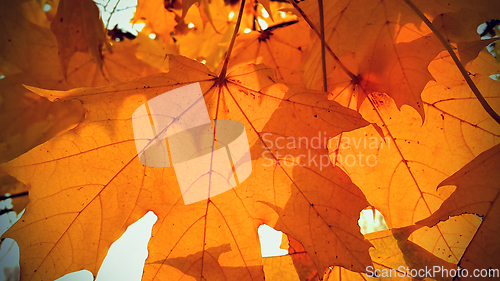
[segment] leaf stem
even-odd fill
[[[238,33],[242,18],[244,8],[245,4],[245,0],[242,0],[238,17],[233,34],[224,62],[222,69],[219,75],[219,84],[222,84],[226,77],[227,69],[231,53]]]
[[[326,93],[328,91],[327,88],[327,75],[326,70],[325,41],[324,21],[323,0],[318,0],[319,11],[320,21],[320,29],[321,49],[322,63],[323,83],[323,89]]]
[[[256,24],[257,20],[256,16],[258,4],[258,2],[259,1],[255,0],[254,7],[253,19],[252,24],[252,30],[255,31],[256,29]]]
[[[438,38],[444,46],[452,58],[454,62],[460,71],[462,75],[473,92],[483,107],[490,116],[500,125],[500,117],[491,107],[487,102],[478,89],[470,77],[468,73],[459,59],[455,53],[451,45],[434,26],[420,10],[409,0],[404,0],[406,4],[412,8],[420,17],[431,30]]]
[[[339,66],[351,79],[353,83],[354,84],[358,84],[360,79],[360,77],[359,77],[354,74],[343,64],[330,47],[325,41],[325,46],[328,51],[332,56]],[[321,38],[321,34],[320,33],[309,18],[305,13],[298,5],[294,0],[289,0],[287,1],[293,5],[293,6],[301,15],[306,21],[314,32],[316,33],[319,38]]]

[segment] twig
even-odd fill
[[[320,19],[320,31],[321,47],[322,63],[323,83],[323,89],[326,93],[328,91],[327,88],[327,75],[326,70],[325,41],[324,21],[323,0],[318,0],[319,11]]]
[[[11,244],[5,253],[0,259],[0,264],[4,259],[4,257],[5,259],[14,245],[14,241],[15,243],[14,239],[12,242],[11,240]],[[2,244],[5,238],[2,238],[1,242]],[[4,266],[3,268],[5,268]]]
[[[238,17],[233,34],[225,59],[222,69],[219,75],[219,85],[222,85],[222,83],[225,79],[227,71],[227,69],[230,57],[235,41],[236,37],[238,33],[242,18],[244,8],[245,4],[245,0],[242,0]]]
[[[29,195],[29,193],[27,190],[26,192],[16,193],[18,194],[13,194],[9,196],[0,196],[0,201],[5,200],[11,198],[13,198],[25,196]]]
[[[449,43],[442,35],[427,18],[410,0],[404,0],[406,4],[410,6],[420,17],[433,32],[438,38],[444,46],[452,58],[462,75],[473,92],[483,107],[486,111],[496,122],[500,124],[500,117],[490,106],[480,92],[470,77],[468,73],[453,50],[452,46]]]
[[[333,51],[328,44],[325,43],[326,50],[330,53],[339,66],[351,79],[353,83],[354,84],[358,84],[360,79],[361,78],[357,76],[350,71],[340,60]],[[317,36],[321,38],[321,34],[320,33],[309,18],[305,13],[298,5],[294,0],[289,0],[287,1],[293,5],[293,6],[301,15],[304,18],[311,28],[317,35]]]
[[[121,2],[119,1],[118,0],[115,6],[114,5],[112,12],[111,10],[110,15],[107,21],[106,25],[106,29],[108,29],[108,28],[110,21],[111,18],[115,12],[119,3]]]

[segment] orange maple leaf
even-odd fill
[[[224,270],[224,265],[241,268],[237,278],[257,278],[252,268],[262,266],[254,220],[272,223],[279,219],[278,227],[302,241],[320,269],[332,263],[362,271],[369,262],[367,251],[370,244],[363,240],[356,222],[360,212],[367,204],[362,193],[339,168],[321,166],[315,161],[310,163],[299,155],[327,156],[326,143],[312,149],[303,144],[284,148],[265,146],[282,135],[293,139],[317,137],[318,133],[333,135],[367,125],[358,113],[327,100],[325,94],[297,91],[275,83],[268,68],[252,65],[233,71],[223,85],[213,84],[219,79],[201,64],[181,57],[170,57],[170,72],[119,86],[93,89],[77,89],[66,92],[34,90],[51,99],[80,99],[87,112],[86,118],[74,129],[34,149],[3,166],[7,171],[31,186],[30,195],[31,199],[23,219],[6,233],[18,241],[23,257],[21,261],[22,275],[28,279],[55,278],[71,271],[86,268],[95,274],[111,243],[119,237],[126,227],[150,210],[154,211],[159,217],[150,242],[150,256],[145,268],[145,278],[169,276],[176,271],[169,261],[182,258],[187,262],[198,252],[208,260],[194,263],[190,270],[195,270],[199,276],[211,276],[213,270]],[[237,188],[210,199],[191,205],[184,205],[173,169],[144,167],[139,161],[135,147],[131,121],[132,113],[140,104],[170,89],[194,82],[200,83],[211,118],[237,120],[245,125],[250,144],[254,173]],[[209,266],[211,250],[229,243],[230,252],[221,255],[217,261],[221,268]],[[314,219],[315,232],[305,232],[296,226],[312,222],[310,217],[296,214],[296,209],[308,209]],[[42,237],[44,244],[34,244],[30,235],[34,229],[49,228],[53,229]],[[282,126],[274,120],[287,120],[295,126]],[[60,268],[53,265],[52,260],[60,260],[66,265]],[[86,249],[83,256],[75,250],[82,247]],[[64,207],[53,204],[54,200],[64,202]],[[349,207],[338,208],[346,201],[350,202]],[[61,182],[59,178],[71,174],[70,178]],[[96,159],[107,159],[99,164],[93,163]],[[40,174],[40,169],[52,172]],[[301,181],[312,176],[315,180]],[[329,120],[343,120],[334,123]]]
[[[500,262],[498,251],[498,245],[490,242],[498,239],[498,225],[497,223],[500,211],[498,209],[499,186],[500,178],[498,173],[500,166],[500,145],[497,145],[492,148],[482,153],[454,174],[439,184],[438,188],[448,185],[454,185],[458,187],[453,194],[442,204],[440,208],[429,217],[416,223],[420,225],[433,226],[439,222],[448,220],[450,216],[455,216],[467,213],[477,214],[482,217],[482,222],[477,231],[458,264],[462,268],[464,268],[469,271],[469,278],[473,278],[473,270],[479,270],[496,269],[500,268]],[[493,271],[486,275],[495,274]]]

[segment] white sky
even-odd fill
[[[141,280],[145,260],[148,254],[147,250],[147,246],[151,233],[152,226],[156,222],[157,218],[151,211],[141,219],[129,227],[126,231],[111,247],[98,273],[96,280],[99,281],[118,280],[125,281],[137,281]],[[263,256],[277,256],[287,254],[287,250],[279,249],[281,243],[282,233],[277,231],[266,225],[262,225],[258,230],[261,241],[261,250]],[[92,274],[88,271],[84,270],[78,272],[72,273],[58,279],[56,281],[92,281]]]

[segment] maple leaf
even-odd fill
[[[22,2],[0,1],[2,12],[0,16],[6,30],[0,36],[0,45],[1,55],[11,67],[11,71],[1,73],[9,78],[18,75],[14,79],[18,85],[22,84],[50,89],[65,90],[77,87],[104,86],[114,82],[126,82],[147,75],[159,72],[159,70],[136,58],[135,53],[138,57],[146,52],[152,55],[156,53],[146,48],[146,44],[141,44],[142,50],[138,51],[139,47],[131,42],[114,42],[112,53],[107,49],[99,50],[99,58],[102,69],[95,62],[91,55],[86,52],[74,52],[67,66],[66,74],[64,75],[60,65],[53,62],[59,60],[59,47],[56,38],[49,28],[51,24],[46,17],[39,4],[36,0]],[[99,14],[92,14],[92,21],[99,20]],[[94,36],[99,37],[103,30],[92,30],[98,34]],[[45,20],[38,20],[34,22],[33,18],[43,18]],[[87,36],[94,37],[93,33]],[[165,52],[160,57],[163,59]]]
[[[498,253],[498,246],[489,242],[494,241],[498,238],[497,224],[499,211],[498,209],[499,185],[500,179],[498,173],[500,166],[500,145],[497,145],[492,148],[482,153],[475,158],[461,169],[438,185],[438,188],[448,185],[454,185],[458,187],[453,194],[445,201],[437,211],[433,213],[430,217],[418,222],[421,225],[432,226],[441,221],[445,221],[451,216],[456,216],[465,213],[471,213],[476,214],[482,217],[482,222],[473,239],[465,251],[459,263],[460,267],[467,269],[470,273],[470,278],[474,269],[496,269],[500,267]]]
[[[415,180],[417,185],[421,178],[425,178],[420,185],[426,188],[425,193],[433,194],[435,185],[464,165],[474,157],[496,143],[500,132],[498,125],[482,110],[459,73],[452,68],[453,64],[447,55],[443,54],[429,66],[437,81],[429,84],[423,93],[424,103],[429,120],[420,126],[417,116],[409,110],[405,109],[400,112],[396,109],[392,100],[385,95],[380,94],[369,97],[370,103],[361,106],[360,112],[366,119],[377,123],[383,129],[385,138],[379,139],[382,143],[359,143],[358,138],[367,135],[376,139],[377,135],[374,129],[348,133],[338,137],[332,148],[333,156],[342,155],[339,161],[351,155],[361,152],[365,155],[377,155],[377,163],[384,163],[385,167],[375,166],[343,165],[356,183],[365,189],[365,194],[373,194],[373,200],[388,200],[386,190],[391,184],[391,178],[404,176],[396,169],[401,165],[409,166],[409,171],[407,183]],[[415,217],[417,208],[407,214],[397,211],[404,205],[418,203],[400,202],[399,195],[394,195],[402,205],[394,209],[395,213],[400,219],[395,219],[389,210],[383,208],[384,203],[371,202],[378,208],[382,208],[389,226],[400,227],[412,224],[420,219],[411,220],[410,216]],[[499,106],[496,100],[498,83],[479,73],[472,78],[495,108]],[[491,64],[494,58],[484,52],[468,69],[475,72],[479,69],[485,72],[495,71]],[[354,97],[362,92],[345,90],[334,99],[356,107]],[[425,173],[420,173],[415,165],[423,165],[439,172],[434,180],[424,166]],[[454,157],[454,163],[438,161]],[[388,174],[387,165],[395,167]],[[424,219],[430,213],[416,216]],[[468,153],[461,149],[468,146]],[[462,151],[461,156],[457,155],[456,151]],[[402,191],[401,186],[394,189]],[[453,142],[448,141],[454,135]],[[406,200],[412,200],[410,195]],[[392,150],[396,145],[397,151]],[[475,136],[481,133],[481,137]]]
[[[58,58],[58,45],[54,36],[48,28],[49,23],[36,1],[29,1],[14,6],[9,0],[0,3],[3,8],[1,18],[7,28],[13,32],[4,32],[0,38],[2,53],[15,71],[3,72],[8,76],[0,81],[3,90],[0,94],[2,102],[2,110],[0,114],[0,124],[3,130],[0,134],[0,162],[5,162],[12,159],[34,147],[78,124],[84,116],[84,110],[79,101],[57,101],[51,102],[26,90],[22,84],[46,88],[63,90],[75,87],[108,85],[113,82],[120,82],[129,81],[150,74],[159,72],[159,70],[136,58],[136,54],[141,55],[145,51],[138,51],[138,45],[131,42],[120,42],[115,44],[113,54],[105,50],[103,54],[99,54],[100,66],[95,64],[89,54],[79,52],[72,55],[71,63],[67,57],[66,74],[62,74],[60,65],[54,63]],[[153,51],[145,49],[149,55],[154,55]],[[99,20],[97,12],[92,20]],[[157,65],[161,66],[161,60],[157,60]],[[33,23],[33,19],[42,18]],[[145,48],[146,44],[141,44],[141,48]],[[29,19],[26,14],[32,15]]]
[[[168,60],[165,59],[168,54],[178,55],[179,53],[178,48],[173,42],[163,43],[159,40],[151,40],[147,35],[147,31],[143,29],[143,31],[138,33],[137,37],[130,43],[136,47],[135,57],[141,61],[161,71],[168,71]]]
[[[284,256],[264,258],[265,267],[273,267],[266,271],[266,277],[272,277],[272,280],[358,280],[375,279],[385,280],[390,277],[394,280],[412,280],[411,274],[416,276],[419,272],[428,271],[430,265],[437,267],[440,271],[456,269],[455,264],[444,261],[420,246],[412,242],[407,240],[409,234],[415,230],[415,226],[404,228],[380,231],[373,233],[366,234],[365,237],[374,246],[370,250],[370,255],[373,261],[373,266],[368,268],[365,272],[353,272],[341,267],[329,267],[325,272],[321,272],[321,279],[319,279],[318,271],[312,266],[313,263],[307,252],[304,251],[304,247],[296,240],[285,236],[284,238],[288,243],[281,246],[288,248],[289,254]],[[426,276],[431,280],[453,280],[451,276],[444,276],[437,274],[434,276]],[[474,234],[474,231],[465,236],[470,240]],[[471,215],[467,215],[476,218],[478,216]],[[280,263],[280,267],[275,265]]]
[[[263,31],[256,31],[241,35],[237,38],[231,59],[229,65],[230,68],[240,66],[244,64],[253,63],[259,64],[262,63],[275,69],[277,78],[292,83],[300,83],[302,79],[302,73],[297,72],[301,62],[302,54],[311,41],[307,35],[309,29],[304,22],[294,21],[280,23],[270,27]],[[297,34],[306,34],[297,41]]]
[[[430,280],[454,280],[449,276],[445,276],[438,274],[432,276],[422,274],[428,273],[430,264],[442,271],[454,269],[456,265],[446,262],[412,242],[407,240],[407,234],[409,229],[400,229],[386,230],[368,234],[364,236],[374,245],[370,252],[373,260],[374,266],[367,269],[366,275],[337,267],[331,269],[326,272],[323,280],[333,281],[334,280],[366,280],[366,277],[373,277],[369,279],[390,280],[413,280],[414,278],[423,276]]]
[[[39,21],[33,22],[33,18],[46,17],[41,10],[32,9],[31,6],[37,5],[35,1],[28,1],[21,4],[17,2],[13,4],[11,1],[0,1],[1,11],[0,16],[3,30],[0,35],[0,52],[2,59],[2,65],[9,64],[1,74],[6,76],[23,73],[25,81],[34,77],[39,81],[54,80],[63,76],[59,65],[54,66],[53,61],[58,61],[57,48],[57,44],[54,36],[50,30],[48,21],[42,22]],[[28,18],[26,9],[32,12],[33,17]],[[55,54],[52,50],[56,50]]]
[[[339,1],[325,1],[324,14],[329,15],[325,24],[325,41],[338,58],[350,52],[354,54],[355,65],[342,69],[349,75],[352,82],[365,90],[367,94],[374,92],[386,93],[395,100],[398,110],[404,103],[416,109],[423,121],[425,115],[420,95],[426,84],[434,78],[427,70],[428,65],[438,53],[444,49],[436,36],[422,21],[415,11],[404,1]],[[499,16],[497,6],[499,2],[486,0],[473,5],[467,1],[460,1],[449,7],[440,2],[425,1],[416,1],[416,7],[426,13],[430,20],[440,17],[446,24],[436,20],[436,24],[452,43],[467,42],[480,39],[477,32],[472,36],[479,24]],[[321,78],[321,69],[317,67],[321,59],[317,38],[305,65],[307,85],[318,85],[317,80]],[[319,11],[316,1],[302,1],[297,5],[310,20],[314,27],[319,31]],[[339,68],[339,59],[329,63],[329,69]],[[360,94],[358,98],[359,105],[365,99],[366,95]],[[474,11],[470,18],[468,11]]]
[[[166,9],[163,1],[153,0],[155,1],[138,1],[136,13],[135,12],[133,22],[137,22],[144,19],[147,19],[153,30],[158,34],[162,36],[165,40],[174,29],[174,28],[177,23],[175,20],[175,13]]]
[[[423,12],[431,17],[434,25],[445,37],[449,42],[456,43],[472,42],[478,39],[477,27],[482,24],[491,20],[498,18],[499,14],[500,3],[498,1],[484,0],[483,1],[472,3],[468,1],[458,1],[452,5],[444,5],[444,3],[430,3],[426,1],[423,1]]]
[[[27,279],[56,278],[65,273],[85,267],[95,274],[111,243],[121,235],[127,226],[152,209],[159,217],[152,234],[149,259],[145,267],[145,279],[174,274],[175,268],[167,265],[174,259],[184,258],[188,264],[197,252],[208,258],[211,250],[229,242],[231,251],[220,256],[217,262],[223,268],[209,266],[204,262],[191,264],[199,276],[210,276],[228,265],[240,268],[239,278],[258,278],[252,268],[261,266],[258,240],[253,217],[274,222],[278,217],[273,208],[264,209],[253,202],[262,201],[282,209],[279,214],[283,229],[298,235],[310,249],[320,268],[325,266],[326,257],[339,256],[326,262],[360,270],[368,264],[367,250],[369,246],[363,239],[356,224],[360,212],[367,204],[362,194],[337,167],[322,168],[316,163],[300,167],[279,155],[298,155],[295,148],[278,149],[274,147],[269,151],[276,162],[270,166],[263,165],[270,160],[261,157],[268,148],[260,137],[263,133],[272,134],[268,140],[281,136],[313,138],[321,127],[329,136],[368,125],[357,113],[327,100],[323,93],[297,92],[274,83],[269,68],[249,66],[231,72],[224,86],[216,86],[217,77],[200,64],[181,57],[171,57],[169,63],[171,71],[124,85],[99,89],[78,89],[63,93],[35,90],[52,99],[80,99],[88,112],[85,120],[74,129],[9,162],[4,168],[23,182],[31,186],[30,194],[31,200],[21,221],[9,230],[8,235],[18,241],[23,258],[21,262],[22,274]],[[247,126],[255,173],[238,188],[197,204],[184,206],[172,169],[157,169],[145,167],[138,161],[130,120],[133,110],[148,99],[174,87],[198,81],[202,87],[211,118],[238,120]],[[295,213],[304,207],[314,214],[320,240],[295,228],[293,224],[303,224],[312,219]],[[33,241],[29,238],[33,229],[46,228],[53,224],[55,228]],[[293,127],[276,126],[275,119],[295,122]],[[311,152],[315,155],[327,155],[326,145]],[[72,251],[70,245],[87,249],[84,256]],[[57,178],[70,173],[72,177],[59,185]],[[90,164],[98,157],[108,159],[100,165]],[[351,207],[339,209],[338,203],[349,201]],[[334,250],[327,249],[317,243],[331,243]],[[50,174],[32,173],[39,169],[51,170]],[[60,260],[65,267],[54,266],[54,260]],[[56,207],[53,200],[70,204]],[[266,108],[279,108],[275,113]],[[302,181],[310,176],[316,180]],[[41,218],[38,210],[44,210]],[[334,123],[328,120],[343,120]]]
[[[201,18],[202,16],[204,27],[207,22],[209,22],[213,25],[211,14],[206,0],[186,0],[182,1],[182,17],[184,18],[186,15],[191,6],[196,3],[198,4]],[[258,0],[260,1],[256,1],[256,3],[258,2],[263,5],[263,6],[271,17],[272,18],[271,8],[271,4],[270,0]],[[223,1],[226,6],[228,5],[227,1]],[[253,5],[253,3],[248,3],[249,5]]]
[[[435,186],[479,154],[497,143],[500,131],[498,125],[484,112],[459,73],[454,69],[449,57],[444,54],[430,64],[430,69],[437,81],[428,85],[422,96],[427,117],[425,123],[421,127],[418,115],[412,110],[404,107],[400,112],[392,100],[386,95],[368,95],[369,103],[363,104],[358,111],[370,122],[377,123],[384,132],[384,138],[381,138],[375,129],[363,129],[352,132],[344,133],[337,137],[331,147],[332,157],[349,174],[351,179],[362,189],[369,202],[383,213],[389,228],[409,226],[433,213],[450,194],[453,190],[447,187],[436,191]],[[470,220],[452,220],[448,226],[439,225],[432,229],[416,231],[409,239],[441,258],[451,262],[458,262],[468,241],[460,240],[453,229],[464,231],[471,226]],[[499,105],[496,100],[498,84],[486,76],[477,74],[473,79],[489,101],[497,110]],[[356,91],[345,90],[334,99],[356,108],[355,95],[362,94]],[[482,54],[469,66],[469,70],[480,69],[485,72],[486,66],[494,59],[488,54]],[[439,252],[432,241],[442,241]],[[364,156],[353,165],[352,159],[359,159],[359,155]],[[452,163],[443,159],[454,159]]]
[[[32,148],[75,126],[83,119],[85,114],[84,109],[79,101],[57,101],[51,102],[45,98],[32,93],[27,90],[19,84],[20,77],[18,76],[0,80],[0,85],[4,91],[0,95],[0,99],[2,102],[0,117],[0,125],[2,129],[0,133],[0,163],[6,162],[26,152]],[[21,119],[17,116],[25,116]]]
[[[102,66],[101,50],[103,45],[109,48],[103,24],[99,17],[99,11],[96,5],[93,1],[89,0],[78,1],[77,4],[67,0],[60,0],[55,17],[51,24],[51,28],[58,41],[59,51],[59,55],[64,74],[66,75],[69,61],[75,52],[80,51],[89,53],[100,70]]]
[[[314,263],[305,250],[302,244],[296,240],[287,236],[286,234],[283,234],[282,242],[280,248],[288,250],[288,254],[283,256],[269,257],[264,258],[264,270],[266,274],[266,279],[277,280],[288,280],[292,281],[299,280],[305,280],[310,281],[315,280],[319,280],[319,275],[317,270],[314,266]]]
[[[339,57],[349,52],[354,54],[357,67],[357,72],[353,74],[358,76],[359,81],[355,81],[368,92],[377,92],[386,93],[394,99],[398,108],[405,104],[409,105],[416,109],[424,120],[424,114],[420,94],[427,82],[432,80],[432,76],[426,71],[427,64],[444,48],[430,30],[425,27],[409,25],[409,23],[421,23],[420,19],[403,1],[371,1],[367,3],[352,1],[330,1],[325,3],[324,13],[330,15],[325,23],[325,41],[332,46],[332,51]],[[318,68],[313,69],[318,62],[318,45],[317,42],[311,50],[306,69],[311,68],[308,75],[308,85],[312,85],[318,78]],[[319,26],[317,20],[319,15],[318,6],[314,1],[305,1],[299,4],[306,14],[311,18],[315,26]],[[366,96],[358,95],[359,102],[363,101]],[[358,9],[360,5],[364,5],[364,9]],[[334,42],[344,42],[341,44],[334,44]],[[332,62],[330,68],[335,66]]]
[[[134,17],[135,22],[143,18],[151,24],[153,32],[161,35],[165,42],[172,31],[174,32],[172,36],[179,47],[179,54],[199,61],[205,64],[212,70],[217,69],[220,65],[227,50],[226,48],[231,38],[237,17],[236,11],[234,5],[228,5],[223,1],[215,1],[210,4],[211,9],[208,13],[206,3],[202,5],[197,9],[188,9],[195,3],[204,1],[183,1],[182,19],[176,15],[176,11],[163,9],[163,1],[159,0],[139,2],[138,7],[138,11]],[[275,10],[286,7],[291,7],[285,3],[269,3],[269,1],[261,1],[268,13],[269,17],[267,18],[262,17],[261,11],[257,11],[257,5],[253,3],[247,3],[250,11],[245,12],[241,21],[240,31],[247,30],[256,30],[257,26],[254,19],[264,20],[268,25],[282,23],[280,22],[295,20],[296,18],[292,16],[276,17],[272,18],[271,7]],[[167,16],[177,18],[178,24],[163,18]],[[210,18],[210,24],[206,25],[208,14]],[[235,56],[233,58],[243,62]]]
[[[453,190],[444,188],[436,191],[435,186],[480,153],[496,144],[500,131],[497,123],[484,112],[448,54],[444,51],[432,61],[428,67],[436,81],[429,82],[422,93],[423,107],[427,117],[422,127],[417,115],[404,107],[399,112],[393,100],[386,95],[378,93],[370,94],[361,86],[353,86],[350,80],[341,69],[335,69],[329,79],[329,85],[335,86],[331,98],[358,110],[369,121],[378,124],[383,131],[383,138],[379,137],[375,129],[365,129],[343,134],[337,138],[331,148],[332,156],[350,176],[353,181],[362,189],[370,203],[382,212],[390,228],[408,226],[428,216],[436,210]],[[474,48],[466,48],[462,50],[462,56],[477,57],[466,66],[472,79],[492,106],[498,111],[499,105],[496,98],[499,84],[487,76],[499,72],[498,66],[491,55],[484,51],[477,56]],[[419,230],[410,239],[415,242],[426,244],[427,249],[442,258],[451,262],[458,262],[463,251],[453,247],[457,242],[453,233],[443,233],[439,226],[431,230],[436,238],[447,241],[443,247],[449,249],[443,252],[433,251],[430,237],[419,239],[422,235]],[[358,159],[358,155],[365,157],[361,165],[346,164],[346,159]],[[468,220],[450,222],[459,229],[471,225]],[[340,57],[349,66],[356,65],[350,54]],[[369,101],[359,105],[359,95],[367,96]],[[445,159],[455,159],[451,162],[447,161],[440,162]],[[368,157],[372,157],[372,162],[368,163]]]

